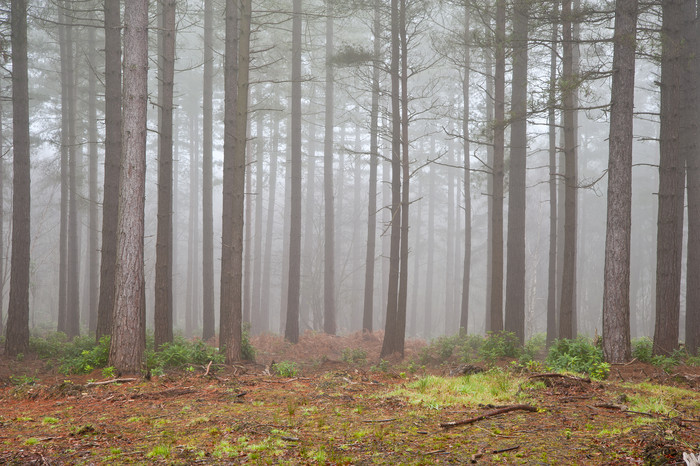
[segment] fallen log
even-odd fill
[[[528,405],[522,405],[509,406],[494,410],[479,416],[459,421],[452,421],[440,423],[440,427],[446,428],[450,428],[463,425],[471,424],[479,421],[485,419],[509,412],[521,410],[521,411],[536,412],[538,408]]]

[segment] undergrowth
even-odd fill
[[[554,342],[550,348],[546,360],[547,365],[552,369],[558,371],[569,371],[586,374],[595,379],[602,379],[606,378],[611,366],[604,361],[602,349],[596,346],[586,337],[580,336],[575,339],[559,339]]]

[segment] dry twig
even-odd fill
[[[514,411],[520,410],[532,412],[536,412],[538,408],[528,405],[523,405],[522,404],[502,408],[491,411],[482,415],[467,419],[458,421],[452,421],[440,423],[440,427],[449,428],[469,424],[488,418],[496,416],[502,414]]]

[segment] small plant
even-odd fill
[[[492,362],[505,357],[518,358],[522,352],[522,348],[516,335],[512,332],[504,332],[489,332],[487,337],[484,343],[479,350],[479,353],[484,360]]]
[[[109,366],[102,369],[102,374],[104,378],[110,378],[110,379],[115,377],[115,370],[113,366]]]
[[[45,424],[52,425],[56,424],[60,421],[56,418],[47,416],[42,419],[42,424]]]
[[[546,360],[547,364],[554,370],[575,372],[587,374],[593,378],[604,379],[607,375],[610,368],[609,364],[603,361],[603,354],[601,349],[595,346],[586,337],[578,337],[576,340],[564,339],[556,340],[550,349]]]
[[[272,365],[272,369],[274,373],[278,376],[283,377],[294,377],[298,375],[299,371],[296,362],[286,361],[282,361]]]
[[[95,368],[101,368],[107,365],[110,343],[110,336],[105,336],[100,339],[99,343],[95,344],[94,339],[90,337],[78,337],[65,347],[61,361],[60,372],[64,374],[81,373],[88,373]]]
[[[24,387],[34,385],[39,381],[36,377],[27,375],[22,375],[16,376],[12,375],[8,378],[12,384],[18,387]]]
[[[646,363],[651,363],[653,355],[653,343],[651,339],[647,337],[643,337],[632,340],[632,357],[637,359],[638,361]]]
[[[383,359],[380,359],[379,363],[376,365],[371,367],[371,371],[374,372],[382,372],[387,373],[389,370],[389,362]]]
[[[171,447],[168,445],[156,445],[147,455],[148,458],[158,458],[156,457],[169,458],[171,451]]]
[[[367,357],[367,352],[359,348],[355,349],[347,348],[342,351],[342,360],[349,364],[365,364]]]
[[[28,438],[25,442],[24,441],[25,445],[30,446],[38,444],[39,440],[37,438],[31,437],[32,438]]]

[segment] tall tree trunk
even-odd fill
[[[462,75],[462,89],[463,105],[462,128],[463,150],[463,163],[464,171],[463,176],[465,229],[464,238],[464,253],[462,283],[462,291],[460,311],[460,333],[467,334],[468,330],[469,302],[470,292],[471,248],[472,239],[471,216],[472,212],[471,201],[471,179],[469,129],[470,99],[470,78],[471,56],[470,51],[471,43],[470,20],[470,5],[465,2],[464,11],[464,59]]]
[[[119,185],[122,144],[121,139],[122,122],[121,109],[121,25],[119,0],[104,0],[105,45],[105,157],[102,226],[100,277],[100,288],[96,336],[97,340],[111,332],[112,314],[114,307],[114,294],[116,259]]]
[[[264,169],[263,165],[264,151],[264,132],[263,128],[264,116],[263,112],[259,109],[256,115],[256,134],[254,138],[256,151],[255,167],[256,171],[255,198],[255,217],[253,247],[251,311],[251,325],[254,332],[259,333],[266,331],[267,327],[263,322],[267,319],[263,315],[260,304],[261,296],[262,266],[263,212],[264,188],[263,190]]]
[[[454,285],[453,280],[455,257],[454,243],[455,229],[454,223],[455,217],[454,213],[455,209],[454,200],[455,196],[454,181],[454,172],[452,166],[454,166],[454,148],[451,140],[447,140],[447,164],[449,165],[446,176],[447,188],[447,205],[446,234],[445,238],[446,242],[445,273],[444,287],[445,305],[444,303],[445,314],[444,331],[445,335],[452,335],[460,327],[455,327],[454,302]],[[453,134],[455,132],[451,127],[448,131]]]
[[[124,94],[123,163],[124,169],[120,178],[117,260],[115,275],[115,298],[109,362],[118,373],[140,374],[145,346],[144,257],[143,250],[147,120],[146,115],[148,94],[147,87],[148,53],[148,0],[133,0],[125,4],[124,31]]]
[[[203,100],[202,163],[202,276],[203,287],[202,294],[203,298],[202,303],[203,328],[202,333],[203,340],[207,341],[215,335],[214,280],[213,237],[213,169],[212,165],[213,115],[213,21],[213,0],[204,0]]]
[[[68,183],[69,197],[68,201],[67,252],[66,271],[67,275],[66,286],[66,303],[64,329],[68,337],[72,338],[79,335],[80,329],[79,281],[80,273],[79,248],[79,230],[77,197],[79,196],[77,174],[77,161],[78,155],[76,140],[76,110],[77,104],[76,100],[75,63],[72,19],[68,19],[65,31],[65,54],[66,63],[64,76],[67,82],[67,91],[68,119],[67,126],[68,132],[67,136],[68,152]]]
[[[67,283],[69,274],[68,265],[68,230],[69,214],[68,210],[69,198],[69,154],[70,146],[69,141],[70,93],[72,70],[68,65],[72,58],[72,45],[69,51],[67,37],[68,28],[65,12],[65,5],[62,1],[58,9],[60,62],[61,66],[61,134],[60,157],[60,213],[59,236],[59,283],[57,328],[59,332],[67,333]]]
[[[307,160],[306,171],[306,194],[304,210],[302,211],[303,223],[301,269],[304,280],[300,285],[300,298],[301,302],[300,315],[301,326],[315,330],[319,329],[322,324],[322,309],[316,298],[317,284],[317,278],[315,273],[318,238],[315,234],[315,222],[317,210],[316,201],[316,124],[311,123],[308,128]],[[311,86],[311,95],[315,95],[315,86]],[[313,106],[309,108],[309,113],[314,114]]]
[[[684,120],[686,127],[684,131],[688,153],[686,162],[688,193],[688,244],[687,251],[685,347],[689,354],[699,354],[700,344],[700,250],[697,246],[700,242],[700,155],[698,151],[700,141],[698,137],[698,87],[696,78],[700,72],[700,61],[694,54],[686,66],[691,69],[684,71],[683,84],[689,87],[684,93],[684,105],[689,114]],[[690,43],[689,49],[697,51],[700,44],[700,23],[698,19],[698,11],[693,17],[695,21],[686,23],[687,38]]]
[[[333,336],[336,332],[335,275],[335,257],[334,253],[335,241],[334,194],[333,184],[334,106],[334,73],[332,61],[333,55],[333,0],[326,0],[326,34],[325,57],[326,62],[325,105],[324,165],[324,332]]]
[[[280,112],[275,112],[274,120],[272,123],[272,137],[270,151],[270,156],[268,186],[268,201],[266,225],[266,233],[263,264],[263,274],[261,304],[261,311],[267,315],[267,325],[264,331],[271,331],[270,322],[271,315],[270,308],[270,299],[272,268],[272,253],[275,207],[276,197],[278,161],[278,157],[280,137]]]
[[[529,5],[528,0],[516,0],[513,11],[513,32],[512,36],[513,56],[513,68],[511,110],[510,171],[509,180],[506,295],[505,312],[505,329],[517,336],[522,345],[525,341],[525,258],[526,186],[528,78],[527,74],[528,56],[528,29]]]
[[[637,0],[617,0],[615,18],[613,73],[611,100],[609,150],[607,213],[603,306],[603,349],[606,361],[613,363],[623,363],[629,360],[631,355],[630,334],[630,252],[631,230],[633,125],[636,34]]]
[[[245,196],[244,207],[245,221],[244,245],[243,274],[243,299],[242,318],[245,325],[251,326],[252,279],[252,272],[251,261],[253,241],[252,230],[252,196]],[[252,186],[252,166],[247,166],[245,176],[245,186]],[[246,145],[251,145],[250,139]]]
[[[29,141],[29,111],[27,49],[27,4],[25,0],[11,0],[11,33],[13,139],[13,202],[10,288],[5,346],[6,355],[11,357],[29,350],[29,306],[30,230],[30,164]]]
[[[291,124],[291,194],[290,205],[291,209],[289,255],[289,262],[285,338],[293,343],[297,343],[299,339],[299,301],[300,279],[301,239],[301,115],[301,48],[302,4],[301,0],[293,0],[292,47],[292,61]]]
[[[428,339],[432,337],[432,324],[434,307],[433,302],[434,261],[435,229],[435,190],[436,166],[432,165],[428,177],[428,196],[427,200],[428,204],[427,242],[428,246],[427,257],[425,285],[425,303],[423,308],[424,320],[423,324],[424,338]],[[435,138],[431,136],[431,154],[436,154]]]
[[[5,186],[4,179],[5,174],[4,159],[0,157],[0,335],[4,335],[4,321],[3,316],[5,281],[5,253],[4,232],[5,210],[5,199],[4,190]],[[2,113],[2,97],[0,94],[0,154],[4,154],[3,116]]]
[[[384,338],[380,358],[393,354],[397,347],[395,335],[398,327],[398,307],[401,228],[401,125],[400,102],[400,37],[399,0],[391,0],[391,49],[390,68],[391,90],[391,171],[392,175],[391,186],[391,225],[389,269],[386,314]]]
[[[185,323],[185,336],[191,337],[198,325],[199,307],[200,302],[199,291],[199,282],[200,278],[199,267],[199,179],[199,126],[196,112],[193,108],[189,121],[189,154],[190,158],[189,163],[189,203],[188,240],[187,291]]]
[[[369,332],[373,332],[374,306],[374,289],[376,237],[377,191],[377,172],[379,153],[379,130],[378,126],[379,116],[379,101],[380,85],[379,81],[381,45],[380,41],[381,17],[380,0],[375,0],[374,7],[373,32],[373,47],[372,94],[370,116],[370,150],[369,179],[367,245],[365,261],[365,273],[363,318],[362,329]]]
[[[683,120],[687,115],[687,108],[684,101],[691,97],[684,92],[683,79],[691,52],[684,36],[689,10],[692,0],[673,0],[662,3],[662,38],[661,89],[661,111],[657,247],[656,296],[656,312],[654,336],[654,354],[668,355],[678,348],[679,330],[680,298],[685,177],[685,135],[681,132],[688,127]]]
[[[495,75],[494,79],[495,91],[494,98],[495,102],[494,123],[494,146],[493,177],[491,236],[492,253],[490,325],[489,330],[495,332],[503,331],[503,215],[504,181],[504,146],[505,120],[504,106],[505,100],[505,34],[506,12],[505,0],[496,0],[495,59]]]
[[[173,274],[172,263],[173,244],[172,229],[173,220],[172,216],[173,140],[173,102],[175,43],[175,0],[161,0],[161,26],[159,32],[159,65],[158,69],[159,79],[159,111],[160,117],[158,139],[158,200],[156,254],[155,299],[154,310],[154,329],[155,345],[158,349],[162,344],[173,340],[172,285]]]
[[[491,302],[493,279],[493,210],[494,176],[487,176],[486,185],[487,202],[486,261],[486,277],[485,308],[484,327],[486,332],[491,331]],[[486,93],[485,97],[486,105],[485,115],[487,123],[494,121],[495,106],[495,82],[493,58],[492,53],[486,53],[485,59],[486,79]],[[488,125],[487,132],[487,139],[489,142],[486,149],[487,155],[486,165],[485,169],[490,170],[493,174],[494,164],[494,139],[495,131],[492,125]]]
[[[234,272],[233,221],[235,172],[234,141],[236,124],[238,53],[238,10],[236,0],[226,0],[225,15],[225,26],[226,30],[224,64],[224,150],[223,173],[222,224],[222,244],[220,298],[220,329],[219,342],[221,348],[232,340],[234,331],[234,318],[233,314],[234,300],[233,288],[235,279]]]
[[[88,80],[88,124],[89,166],[88,170],[89,190],[89,213],[88,228],[89,232],[88,263],[89,288],[88,295],[88,326],[90,335],[96,332],[99,283],[99,249],[98,226],[99,216],[98,207],[99,203],[97,179],[98,169],[98,142],[97,119],[97,80],[96,73],[89,71]],[[95,28],[88,28],[88,59],[91,66],[97,66],[97,48]],[[0,267],[0,277],[2,272]],[[0,295],[2,290],[0,285]],[[2,247],[0,242],[0,251]]]
[[[548,131],[549,145],[548,149],[549,161],[549,236],[547,304],[546,339],[548,347],[557,337],[557,308],[556,304],[557,288],[557,189],[557,169],[556,158],[557,154],[556,139],[556,96],[557,74],[557,56],[559,5],[557,0],[552,3],[552,28],[551,41],[548,110]]]
[[[562,36],[563,50],[562,66],[563,72],[562,82],[565,83],[562,90],[564,145],[565,173],[564,175],[566,188],[565,193],[564,243],[561,294],[559,329],[559,338],[574,338],[575,277],[577,237],[577,149],[575,116],[576,110],[576,96],[578,85],[578,77],[574,73],[574,40],[572,36],[572,28],[573,16],[571,0],[563,0],[562,9],[563,32]]]

